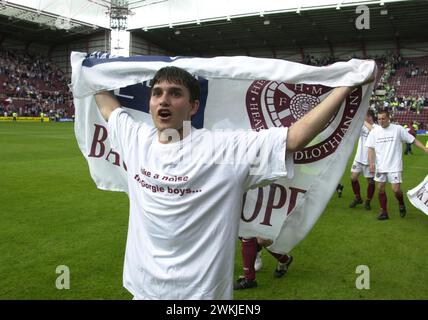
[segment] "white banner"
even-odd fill
[[[412,189],[407,192],[407,195],[409,200],[415,207],[423,212],[427,215],[428,215],[428,174],[425,178],[419,185]]]
[[[72,84],[76,113],[75,132],[79,146],[89,165],[91,175],[98,188],[117,191],[127,191],[125,165],[117,151],[111,149],[106,124],[95,104],[93,93],[105,90],[113,90],[124,108],[138,120],[153,125],[148,110],[149,88],[147,84],[159,68],[169,65],[180,66],[198,77],[201,87],[201,106],[198,112],[192,119],[192,125],[197,128],[205,127],[212,130],[229,129],[245,129],[260,130],[271,127],[290,126],[325,98],[334,87],[355,85],[368,79],[376,66],[373,61],[353,59],[347,62],[341,62],[325,67],[309,66],[282,60],[244,57],[193,58],[181,57],[138,56],[126,58],[95,55],[73,52],[71,56],[72,68]],[[343,173],[363,123],[373,85],[367,85],[356,89],[349,95],[339,111],[319,135],[301,151],[294,154],[295,171],[293,179],[281,179],[268,186],[250,191],[245,194],[240,229],[240,236],[258,236],[274,240],[270,249],[279,253],[289,252],[296,244],[306,236],[325,208]]]

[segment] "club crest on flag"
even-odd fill
[[[293,84],[275,81],[257,80],[252,83],[247,90],[246,99],[246,103],[247,113],[252,129],[257,131],[271,127],[289,127],[292,125],[315,107],[328,96],[332,88],[323,85]],[[343,113],[334,115],[326,126],[324,131],[319,136],[320,141],[307,147],[300,152],[296,152],[294,160],[296,164],[311,163],[322,159],[335,152],[360,105],[362,94],[361,88],[357,88],[346,100]],[[341,118],[335,122],[336,117]],[[332,131],[330,124],[334,128]]]

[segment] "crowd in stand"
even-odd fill
[[[324,66],[329,65],[337,61],[334,57],[330,56],[316,57],[309,55],[305,55],[305,56],[303,59],[303,63],[308,65],[319,66]]]
[[[381,96],[377,95],[372,97],[372,102],[373,108],[377,109],[382,108],[387,109],[393,113],[396,111],[409,111],[419,113],[428,101],[422,93],[417,96],[397,96],[395,87],[401,85],[400,79],[398,79],[392,84],[390,80],[400,68],[406,68],[405,76],[409,78],[413,77],[428,76],[428,71],[419,67],[413,62],[406,59],[404,62],[401,56],[388,55],[390,56],[384,56],[380,63],[384,70],[375,90],[385,90],[385,95]]]
[[[38,55],[34,55],[27,53],[21,53],[13,52],[8,50],[0,49],[0,115],[10,116],[14,111],[20,116],[38,116],[42,113],[49,115],[57,115],[61,117],[71,117],[74,112],[72,105],[72,97],[70,92],[67,87],[67,81],[65,75],[55,64],[45,57]]]
[[[399,69],[405,68],[405,76],[408,78],[415,78],[419,77],[421,81],[428,81],[428,79],[422,77],[428,77],[428,70],[418,65],[414,62],[408,59],[404,59],[400,55],[384,54],[386,55],[369,57],[377,62],[379,68],[382,72],[376,85],[375,90],[370,100],[370,106],[375,112],[381,109],[387,109],[393,117],[396,111],[406,111],[410,113],[419,114],[428,103],[428,92],[421,93],[416,96],[410,95],[398,95],[395,88],[401,85],[400,79],[396,79],[395,81],[391,81]],[[338,61],[338,60],[330,56],[317,57],[306,55],[303,60],[305,64],[317,66],[323,66],[331,64]],[[348,58],[358,58],[355,55]]]
[[[0,48],[0,116],[10,116],[14,111],[20,116],[38,116],[42,113],[54,117],[72,117],[74,110],[72,102],[72,95],[67,86],[67,80],[64,74],[55,64],[45,57],[26,53],[19,53],[6,50]],[[405,68],[405,76],[409,78],[418,77],[428,77],[428,71],[411,60],[404,59],[399,55],[386,54],[382,56],[369,57],[376,60],[382,73],[379,78],[370,102],[371,108],[375,111],[382,109],[387,109],[393,114],[397,111],[407,111],[419,114],[424,106],[428,106],[428,97],[421,93],[417,96],[400,96],[396,94],[396,87],[401,85],[399,78],[393,83],[392,79],[398,70]],[[330,65],[338,60],[331,56],[317,57],[306,55],[302,61],[306,64],[319,66]],[[374,94],[380,91],[384,94]]]
[[[374,95],[371,99],[371,105],[372,109],[376,110],[383,109],[388,109],[393,115],[397,111],[406,111],[413,112],[419,115],[427,100],[422,94],[417,97],[411,96],[396,96],[393,91],[389,91],[393,93],[386,98]]]

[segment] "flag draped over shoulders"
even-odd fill
[[[245,57],[225,57],[203,58],[154,56],[112,57],[107,54],[91,54],[73,52],[71,56],[72,70],[72,88],[75,106],[75,132],[79,147],[88,162],[92,178],[100,189],[127,192],[126,167],[120,154],[110,146],[106,123],[97,109],[93,95],[99,91],[113,90],[123,107],[137,120],[153,125],[149,113],[149,89],[148,82],[161,67],[172,65],[185,69],[197,77],[201,86],[200,108],[192,119],[192,127],[216,130],[250,129],[258,131],[272,127],[289,127],[322,101],[335,86],[353,86],[368,79],[376,67],[373,61],[353,59],[347,62],[340,62],[324,67],[309,66],[283,60]],[[243,195],[243,206],[239,234],[246,237],[257,236],[274,240],[269,249],[279,253],[286,253],[305,237],[322,213],[340,180],[359,134],[368,106],[373,84],[355,88],[321,133],[302,150],[294,153],[294,177],[290,179],[283,178],[267,186],[252,190]]]

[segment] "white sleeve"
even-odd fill
[[[139,122],[135,121],[126,111],[121,108],[116,108],[111,114],[108,121],[108,131],[111,147],[116,150],[122,155],[126,162],[129,152],[129,146],[133,140],[138,138],[138,132],[142,126]]]
[[[247,132],[235,136],[236,140],[234,144],[237,147],[235,151],[238,162],[237,171],[241,182],[245,190],[251,189],[269,184],[282,177],[292,178],[294,165],[292,152],[286,158],[286,143],[288,128],[271,128],[266,130]]]
[[[415,137],[408,132],[404,127],[400,126],[400,130],[401,136],[402,141],[408,143],[413,143],[415,139]],[[410,128],[409,129],[410,131]]]
[[[374,148],[375,148],[375,132],[376,132],[375,130],[371,130],[369,133],[365,143],[365,147]]]

